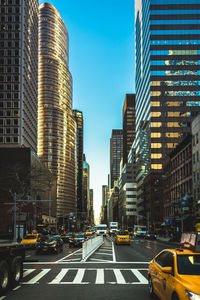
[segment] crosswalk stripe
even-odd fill
[[[104,269],[97,269],[96,279],[95,284],[104,284],[105,283],[104,278]]]
[[[25,269],[23,273],[23,278],[27,276],[34,271],[36,270],[34,269]]]
[[[117,284],[126,284],[126,282],[120,270],[121,269],[113,269],[113,271],[115,275],[117,282]]]
[[[136,282],[133,283],[135,284],[147,284],[148,282],[146,278],[141,274],[141,272],[136,269],[131,269],[132,273],[136,276],[139,281],[138,283]]]
[[[63,268],[58,271],[59,273],[47,284],[57,284],[66,285],[83,284],[81,285],[88,284],[118,284],[122,285],[126,284],[130,285],[137,284],[148,284],[148,281],[144,275],[142,275],[141,271],[147,271],[147,268],[136,268],[134,269],[128,268],[76,268]],[[31,279],[25,282],[21,282],[24,284],[39,284],[40,279],[44,277],[48,272],[53,269],[42,269],[39,274],[38,274]],[[91,271],[96,271],[96,275],[95,282],[92,280],[88,282],[83,281],[85,273]],[[109,270],[113,272],[115,277],[115,281],[111,282],[105,280],[105,276]],[[127,272],[127,271],[132,273],[136,279],[132,278],[132,282],[126,282],[123,272]],[[63,278],[67,275],[69,271],[77,271],[74,275],[73,281],[69,281],[69,276],[65,277],[68,278],[65,282]],[[24,273],[24,277],[26,277],[30,274],[36,271],[38,269],[25,269]],[[46,277],[46,278],[48,282],[48,277]]]
[[[82,280],[84,276],[85,270],[86,269],[78,269],[78,271],[72,283],[73,284],[83,284]],[[90,282],[84,282],[84,284],[88,284]]]
[[[38,283],[39,280],[48,273],[51,269],[43,269],[40,273],[33,278],[27,282],[23,282],[23,284],[33,284]]]
[[[61,280],[62,280],[69,270],[70,269],[62,269],[56,277],[50,282],[47,284],[60,284]]]

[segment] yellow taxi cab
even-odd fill
[[[22,240],[22,244],[26,245],[25,246],[25,247],[30,248],[35,248],[39,242],[41,238],[41,234],[26,234]]]
[[[148,275],[149,291],[150,295],[153,296],[156,294],[161,300],[200,300],[200,250],[197,246],[199,242],[197,242],[197,234],[193,233],[183,233],[182,236],[180,246],[182,247],[175,249],[166,249],[162,251],[152,259],[149,265]]]
[[[120,230],[116,232],[115,240],[115,244],[117,245],[122,244],[126,244],[130,245],[130,236],[128,230]]]
[[[85,236],[92,236],[93,235],[93,231],[89,230],[88,229],[85,233]]]

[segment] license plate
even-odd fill
[[[47,251],[47,249],[43,248],[43,251]]]

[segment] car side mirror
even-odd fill
[[[163,273],[172,274],[172,267],[163,267],[162,270]]]

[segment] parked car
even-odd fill
[[[49,238],[41,240],[41,242],[37,245],[36,254],[43,253],[53,253],[58,254],[58,253],[63,251],[63,241],[60,236],[50,236]]]
[[[25,247],[26,248],[36,248],[36,247],[40,241],[40,240],[42,236],[41,234],[27,234],[23,237],[22,242],[22,243]]]
[[[80,233],[76,234],[72,237],[69,239],[69,247],[77,247],[75,246],[79,247],[82,247],[83,242],[86,240],[84,233]]]

